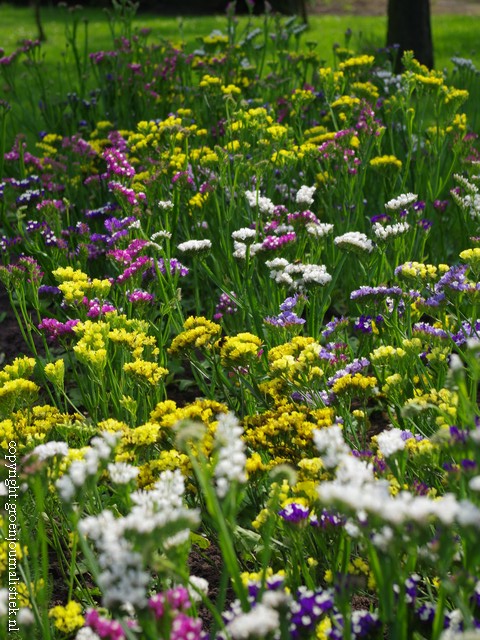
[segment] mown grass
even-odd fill
[[[303,39],[303,47],[307,42],[315,42],[321,56],[329,64],[333,59],[332,48],[335,43],[343,44],[345,31],[352,29],[352,46],[357,49],[361,47],[380,47],[384,45],[386,30],[386,17],[332,16],[310,16],[309,27]],[[480,50],[478,46],[478,34],[480,27],[480,16],[437,15],[432,17],[432,26],[435,50],[435,66],[442,69],[451,67],[450,58],[455,55],[470,58],[476,63],[480,62]],[[142,13],[135,18],[134,26],[152,28],[152,38],[182,39],[194,43],[196,38],[225,27],[225,21],[222,15],[203,17],[168,17]],[[0,4],[0,45],[8,53],[14,49],[19,40],[36,37],[36,28],[32,9],[18,8],[8,4]],[[42,19],[48,42],[44,45],[45,61],[53,64],[65,55],[65,24],[72,21],[72,11],[59,8],[43,8]],[[78,35],[82,38],[86,27],[88,31],[88,48],[92,51],[112,47],[107,11],[85,9],[76,16],[81,16]],[[245,18],[240,18],[239,29],[245,24]]]

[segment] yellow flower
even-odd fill
[[[79,628],[83,626],[84,622],[84,618],[81,614],[82,609],[79,603],[70,600],[65,606],[56,606],[49,610],[48,616],[53,619],[55,628],[64,633],[68,634],[72,633]]]
[[[123,369],[126,373],[130,374],[141,380],[145,381],[152,385],[156,384],[168,374],[168,370],[158,365],[157,363],[143,360],[136,360],[133,362],[124,364]]]
[[[247,332],[243,332],[225,339],[220,351],[222,364],[229,366],[238,366],[242,364],[247,364],[254,359],[257,355],[262,343],[259,337]]]
[[[174,338],[168,351],[169,353],[174,354],[180,353],[194,349],[205,347],[210,347],[221,332],[221,326],[201,316],[199,317],[191,316],[183,323],[184,331]]]

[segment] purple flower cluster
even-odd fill
[[[281,313],[277,316],[269,317],[264,318],[264,322],[275,327],[285,327],[304,324],[306,320],[298,316],[293,310],[299,301],[306,301],[307,299],[305,295],[301,294],[297,294],[293,296],[286,298],[284,302],[280,306]]]
[[[70,336],[74,334],[73,329],[79,321],[78,319],[72,319],[63,323],[53,318],[44,318],[38,326],[38,329],[44,332],[50,341],[56,341],[66,336]]]
[[[232,291],[228,294],[223,292],[220,296],[217,304],[215,309],[214,320],[219,320],[225,315],[231,315],[235,314],[239,310],[235,301],[236,293]]]
[[[101,617],[96,609],[89,609],[85,616],[85,626],[89,627],[101,638],[107,640],[123,640],[127,637],[121,624],[117,621],[108,619],[104,617]]]
[[[296,233],[292,231],[279,236],[266,236],[262,243],[262,248],[266,250],[274,250],[278,249],[287,244],[296,241]]]
[[[354,375],[370,365],[370,362],[367,358],[363,357],[359,359],[355,359],[344,368],[339,370],[327,380],[327,386],[332,387],[336,381],[346,375],[350,374]]]
[[[103,156],[107,164],[107,176],[114,175],[131,178],[135,175],[135,170],[131,164],[127,160],[124,154],[116,148],[109,148],[104,151]]]
[[[278,515],[284,520],[289,523],[298,524],[305,523],[309,517],[310,513],[310,509],[301,504],[297,503],[289,503],[282,509],[278,511]]]
[[[355,300],[361,298],[369,297],[378,298],[382,298],[388,296],[399,296],[399,297],[403,295],[403,291],[400,287],[396,286],[389,287],[383,286],[372,287],[368,286],[361,286],[359,289],[352,291],[350,295],[350,299]]]
[[[312,632],[315,628],[319,620],[327,611],[332,611],[334,604],[333,593],[329,590],[319,589],[315,591],[307,590],[304,586],[298,590],[296,599],[291,606],[291,615],[290,632],[293,639],[304,637],[305,633]]]

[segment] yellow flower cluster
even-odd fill
[[[376,377],[372,376],[365,376],[359,373],[352,374],[348,373],[335,381],[332,387],[332,391],[337,395],[349,394],[361,391],[363,392],[367,392],[375,388],[378,382]]]
[[[286,403],[261,414],[252,415],[245,417],[245,433],[244,438],[254,451],[263,450],[270,459],[277,458],[290,462],[295,462],[306,457],[313,452],[313,431],[324,426],[330,426],[334,420],[334,410],[330,408],[310,410],[303,406],[296,406],[292,404]]]
[[[406,399],[405,407],[413,407],[422,411],[430,409],[435,409],[436,416],[435,421],[436,425],[440,427],[447,427],[456,423],[457,417],[457,409],[459,400],[457,392],[446,388],[441,388],[440,390],[432,389],[426,393],[419,389],[415,389],[413,398]]]
[[[109,323],[103,321],[99,322],[88,321],[78,323],[73,329],[75,334],[79,336],[79,340],[73,348],[78,361],[91,367],[98,373],[103,371],[107,363],[107,346],[108,334],[110,327]]]
[[[300,382],[310,381],[323,375],[323,371],[319,365],[319,359],[318,355],[321,348],[320,344],[311,337],[296,336],[290,342],[279,345],[271,349],[268,354],[268,360],[270,367],[271,374],[274,376],[280,376],[284,379],[290,381],[298,380]]]
[[[364,54],[366,55],[362,55],[349,58],[343,62],[340,63],[339,67],[341,71],[348,71],[369,68],[374,64],[375,58],[373,55],[368,55]]]
[[[224,366],[237,366],[246,365],[256,358],[262,342],[258,337],[248,332],[244,332],[233,336],[227,337],[220,348],[221,362]]]
[[[397,348],[390,345],[385,345],[375,349],[371,352],[370,357],[371,361],[377,364],[396,363],[399,359],[403,359],[408,353],[402,348],[398,347]]]
[[[68,634],[72,633],[79,628],[83,626],[84,622],[84,618],[81,613],[82,611],[80,604],[74,601],[70,601],[64,606],[56,606],[50,609],[48,615],[53,619],[55,628],[63,633]]]
[[[168,370],[154,362],[138,359],[134,361],[123,365],[123,370],[127,373],[142,381],[145,381],[151,385],[155,385],[168,374]]]
[[[441,275],[449,270],[448,265],[437,265],[439,266],[411,261],[403,264],[397,268],[399,275],[405,278],[418,279],[430,281],[434,281]]]
[[[221,332],[221,326],[201,316],[197,317],[191,315],[185,322],[183,326],[184,331],[174,338],[168,351],[171,354],[179,354],[194,349],[207,348],[211,347],[213,343],[219,336]]]
[[[402,163],[399,159],[392,155],[384,155],[372,158],[369,163],[372,168],[379,170],[387,170],[391,169],[400,171],[402,167]]]
[[[75,270],[70,266],[58,268],[52,272],[54,276],[59,284],[59,288],[64,295],[64,299],[67,304],[71,304],[81,302],[88,293],[95,297],[105,298],[108,294],[112,286],[110,280],[106,279],[101,280],[96,278],[92,280],[85,273],[80,270]]]
[[[0,384],[9,381],[20,378],[28,378],[32,375],[35,365],[35,359],[25,356],[15,358],[11,365],[6,365],[0,373]]]

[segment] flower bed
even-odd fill
[[[213,33],[195,50],[180,44],[148,44],[148,33],[123,34],[112,50],[91,54],[97,86],[90,98],[69,95],[61,106],[63,115],[32,150],[19,134],[0,165],[1,199],[0,277],[27,347],[0,370],[0,441],[4,463],[0,613],[12,638],[101,638],[468,638],[480,624],[480,473],[480,423],[477,400],[479,332],[478,139],[462,109],[479,74],[471,64],[458,58],[453,78],[426,69],[406,54],[404,74],[392,75],[385,51],[366,55],[338,47],[335,68],[323,67],[314,52],[298,52],[299,25],[266,15],[264,31],[237,32],[234,14],[228,16],[224,33]],[[214,571],[194,571],[213,558]],[[30,42],[16,55],[29,55],[36,45]],[[2,65],[9,72],[16,57]]]

